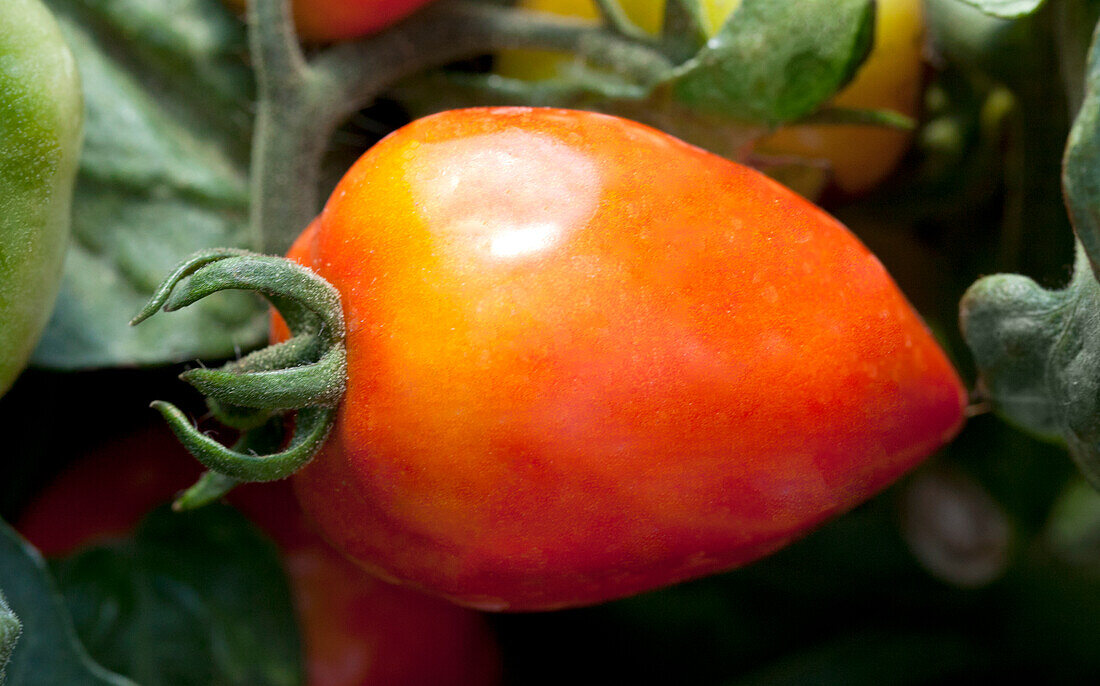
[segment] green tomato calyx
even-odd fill
[[[198,430],[181,410],[166,401],[153,402],[184,446],[210,471],[176,501],[177,509],[192,509],[217,499],[238,483],[246,481],[271,481],[285,478],[309,462],[324,442],[335,419],[336,408],[346,389],[346,351],[344,341],[344,320],[338,291],[317,274],[286,259],[231,249],[214,249],[196,253],[177,266],[131,323],[137,325],[161,309],[170,312],[190,305],[211,294],[228,289],[252,290],[266,297],[285,320],[291,337],[214,369],[191,369],[180,376],[205,395],[213,417],[242,433],[236,443],[229,448]],[[288,413],[294,413],[294,430],[284,446],[283,429]]]

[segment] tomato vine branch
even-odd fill
[[[502,49],[531,48],[572,52],[641,84],[653,83],[668,71],[672,63],[648,39],[644,42],[619,36],[615,31],[587,21],[472,2],[443,0],[383,33],[352,42],[336,44],[307,59],[294,39],[288,0],[254,0],[249,11],[251,47],[258,76],[259,99],[252,165],[253,203],[251,221],[255,244],[267,252],[284,252],[318,209],[319,164],[329,137],[339,123],[405,77],[453,61]]]

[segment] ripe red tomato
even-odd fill
[[[293,0],[292,7],[295,26],[300,39],[309,42],[329,42],[352,39],[378,32],[400,21],[432,0]],[[229,5],[240,12],[244,12],[246,0],[225,0]]]
[[[349,169],[314,226],[300,237],[288,256],[316,270],[342,293],[347,324],[348,386],[332,435],[316,459],[293,478],[300,501],[330,542],[375,572],[483,609],[531,610],[594,603],[741,565],[777,549],[827,518],[854,506],[914,465],[959,430],[965,392],[947,359],[874,256],[835,219],[765,176],[639,124],[595,113],[529,108],[454,110],[420,120],[385,138]]]
[[[492,686],[500,681],[499,651],[482,617],[468,610],[374,579],[330,548],[304,523],[288,482],[240,486],[232,495],[233,504],[273,537],[282,551],[301,625],[306,652],[307,683],[311,686],[404,686],[415,685]],[[144,514],[193,482],[202,468],[185,452],[165,427],[134,435],[91,453],[58,477],[27,509],[18,526],[21,533],[47,556],[65,554],[77,548],[125,536]]]

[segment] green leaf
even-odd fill
[[[53,565],[78,632],[90,653],[103,663],[147,686],[229,685],[252,686],[290,686],[302,682],[298,636],[288,588],[275,547],[233,509],[222,506],[214,506],[178,515],[165,507],[151,513],[138,528],[132,541],[85,551]]]
[[[1098,42],[1095,32],[1089,56],[1085,76],[1085,88],[1084,99],[1071,130],[1064,157],[1063,182],[1067,205],[1077,236],[1089,258],[1095,273],[1100,262],[1100,180],[1096,172],[1100,172],[1100,53],[1097,48]]]
[[[698,54],[679,68],[665,85],[674,99],[696,110],[774,126],[806,115],[815,110],[851,79],[869,52],[873,40],[874,3],[869,0],[806,0],[794,3],[765,0],[745,0]]]
[[[17,643],[22,630],[22,625],[18,618],[7,604],[2,592],[0,592],[0,684],[4,684],[6,667]]]
[[[973,353],[985,388],[994,406],[1003,417],[1038,436],[1064,441],[1079,468],[1094,486],[1100,489],[1100,287],[1095,266],[1100,263],[1100,186],[1095,182],[1100,163],[1100,54],[1095,38],[1089,56],[1084,100],[1071,131],[1064,158],[1062,185],[1078,242],[1073,279],[1064,290],[1046,291],[1025,276],[997,275],[980,280],[969,289],[961,304],[961,320],[964,336]]]
[[[1046,0],[957,0],[974,7],[989,15],[1004,18],[1015,18],[1024,16],[1034,13]]]
[[[1060,560],[1100,572],[1100,495],[1083,480],[1075,479],[1065,489],[1051,509],[1050,516],[1043,533],[1047,546]]]
[[[75,634],[70,617],[40,554],[0,519],[0,581],[11,609],[21,620],[24,628],[7,667],[8,684],[22,686],[135,686],[131,681],[104,669],[92,661]]]
[[[253,83],[242,57],[247,53],[243,26],[218,0],[49,0],[75,53],[85,86],[86,138],[74,199],[73,239],[57,306],[33,361],[38,365],[64,369],[143,364],[161,364],[190,359],[228,357],[265,339],[267,310],[255,298],[237,293],[219,296],[176,317],[134,329],[127,324],[130,316],[142,306],[165,273],[186,255],[211,246],[248,246],[248,161]]]
[[[1081,469],[1094,485],[1100,485],[1100,305],[1100,285],[1096,281],[1083,251],[1079,251],[1074,278],[1068,287],[1059,291],[1044,290],[1025,276],[999,274],[979,280],[967,292],[961,304],[961,321],[964,337],[974,355],[984,388],[997,412],[1008,421],[1039,437],[1066,442]]]

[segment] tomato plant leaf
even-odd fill
[[[1086,67],[1084,100],[1070,133],[1064,158],[1063,185],[1067,204],[1077,236],[1089,258],[1094,273],[1100,265],[1100,182],[1095,171],[1100,170],[1100,57],[1097,53],[1096,38]]]
[[[71,619],[40,554],[0,519],[0,580],[10,608],[8,614],[15,612],[23,626],[6,669],[11,684],[22,686],[135,686],[130,680],[103,669],[90,658],[74,632]],[[11,649],[13,640],[10,619],[0,619],[0,643]]]
[[[82,552],[53,565],[78,631],[90,652],[103,662],[145,684],[222,684],[275,685],[301,682],[297,630],[286,584],[274,546],[233,509],[219,506],[179,515],[165,508],[152,512],[135,532],[134,540]]]
[[[985,390],[998,413],[1013,424],[1041,438],[1066,442],[1081,468],[1094,484],[1100,484],[1100,408],[1097,397],[1100,386],[1100,290],[1084,253],[1080,250],[1073,280],[1067,288],[1057,291],[1045,290],[1028,277],[1003,273],[981,279],[968,290],[961,303],[962,332],[975,358]]]
[[[179,514],[165,507],[150,514],[137,529],[133,539],[115,545],[86,550],[52,565],[77,629],[89,651],[104,664],[139,681],[145,686],[203,684],[254,686],[293,685],[302,681],[297,631],[287,585],[275,547],[237,512],[225,506],[212,506],[202,510]]]
[[[696,56],[677,69],[666,84],[674,99],[696,110],[769,125],[776,125],[807,115],[827,100],[852,78],[873,44],[874,4],[868,0],[808,0],[796,3],[780,3],[767,0],[745,0]]]
[[[134,329],[127,322],[173,265],[188,254],[211,246],[248,246],[248,160],[253,84],[242,56],[247,52],[242,24],[217,0],[196,0],[183,4],[166,0],[49,0],[76,56],[85,86],[86,136],[74,198],[73,237],[57,307],[33,361],[38,365],[66,369],[139,364],[158,364],[200,357],[227,357],[264,339],[266,323],[264,307],[250,296],[230,293],[191,309],[178,318]]]
[[[1100,56],[1095,38],[1088,59],[1084,100],[1070,133],[1063,164],[1063,189],[1078,242],[1073,278],[1065,289],[1050,292],[1024,276],[1002,274],[984,278],[970,287],[961,304],[962,331],[975,357],[985,387],[995,408],[1008,420],[1037,435],[1065,442],[1078,466],[1094,486],[1100,488],[1100,285],[1095,272],[1100,260],[1100,187],[1094,177],[1100,166]]]
[[[958,0],[979,9],[988,15],[1004,18],[1016,18],[1031,14],[1044,4],[1045,0]]]
[[[7,604],[2,592],[0,592],[0,684],[4,684],[6,668],[22,630],[22,625],[18,618]]]

